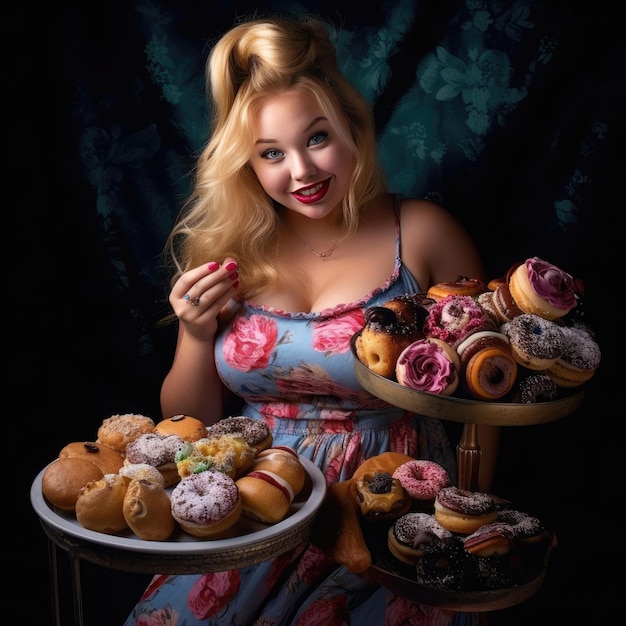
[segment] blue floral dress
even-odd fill
[[[238,314],[220,334],[216,344],[216,360],[223,383],[247,402],[241,414],[264,420],[272,430],[275,445],[288,445],[320,467],[328,483],[349,479],[363,460],[389,450],[436,461],[456,476],[454,458],[445,429],[439,420],[416,415],[385,403],[362,389],[355,376],[349,338],[364,325],[364,310],[398,295],[421,290],[400,259],[400,218],[396,213],[396,255],[394,272],[384,285],[360,300],[318,312],[296,314],[244,302]],[[156,576],[127,621],[126,626],[190,626],[202,624],[257,625],[377,625],[412,624],[430,626],[486,624],[486,614],[452,612],[411,602],[334,563],[313,545],[304,544],[267,562],[237,570],[199,575]]]

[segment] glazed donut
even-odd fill
[[[562,317],[569,313],[577,304],[575,285],[572,276],[550,263],[535,256],[528,259],[517,267],[511,274],[509,280],[509,288],[512,296],[519,308],[526,313],[534,314],[547,320],[554,320]]]
[[[410,500],[400,481],[396,479],[388,472],[376,472],[372,474],[367,474],[356,480],[356,494],[361,513],[364,519],[370,522],[385,522],[396,519],[410,510]]]
[[[518,379],[516,386],[516,390],[513,396],[514,401],[520,403],[535,403],[551,401],[557,399],[558,395],[558,388],[555,382],[546,374],[542,372],[535,372],[529,371],[527,374]]]
[[[500,324],[510,321],[515,317],[525,312],[516,304],[516,303],[510,292],[510,289],[507,283],[501,283],[494,289],[492,296],[492,302],[497,315],[497,319]]]
[[[88,441],[78,441],[69,443],[62,448],[59,453],[59,458],[79,458],[93,463],[101,469],[103,475],[110,473],[118,473],[124,462],[124,455],[119,451],[104,444]]]
[[[173,435],[177,435],[185,441],[193,442],[207,436],[207,428],[201,420],[193,417],[180,414],[161,420],[155,424],[154,432],[162,436]]]
[[[268,426],[264,421],[245,416],[232,416],[223,419],[208,427],[206,436],[209,438],[217,438],[223,435],[237,435],[243,438],[248,445],[256,450],[257,453],[272,446],[273,438],[272,434]]]
[[[508,394],[514,386],[517,378],[518,370],[517,362],[513,357],[508,338],[504,334],[494,331],[477,331],[461,342],[457,348],[461,363],[461,374],[467,390],[472,396],[481,400],[490,401],[502,398]]]
[[[104,419],[97,432],[97,443],[104,443],[117,450],[124,453],[127,445],[142,434],[152,433],[155,427],[154,421],[149,417],[139,414],[117,414]]]
[[[208,470],[197,474],[193,474],[183,479],[173,487],[171,494],[171,512],[173,517],[184,531],[193,536],[201,538],[215,538],[221,536],[237,522],[241,515],[241,498],[234,480],[222,472],[214,470]]]
[[[354,344],[357,358],[371,370],[377,374],[387,378],[393,378],[396,362],[403,349],[415,340],[423,338],[422,325],[427,313],[418,294],[412,295],[406,294],[388,301],[382,306],[370,307],[365,312],[365,324],[362,330],[357,334]]]
[[[115,534],[129,529],[123,513],[123,503],[130,480],[118,474],[106,474],[100,479],[86,483],[80,491],[75,506],[76,520],[86,529],[107,534]]]
[[[79,493],[83,486],[89,482],[103,478],[103,474],[98,466],[85,459],[76,457],[66,457],[57,459],[47,466],[42,476],[42,493],[50,503],[61,510],[74,511]]]
[[[438,492],[443,488],[451,486],[452,482],[448,473],[443,467],[434,461],[418,459],[412,459],[398,467],[392,474],[393,478],[399,480],[411,499],[420,503],[432,504]]]
[[[562,355],[547,369],[546,373],[557,386],[570,388],[577,387],[588,381],[594,374],[600,363],[601,353],[598,344],[590,333],[579,327],[565,327],[559,327],[564,336],[565,346]]]
[[[126,446],[126,457],[124,463],[126,465],[145,463],[156,467],[163,476],[165,488],[176,484],[180,478],[175,460],[177,452],[185,442],[179,435],[163,435],[153,432],[140,435]]]
[[[467,535],[473,533],[481,526],[496,521],[498,513],[494,499],[487,493],[464,490],[452,486],[441,489],[435,497],[434,508],[434,514],[437,521],[445,528],[452,532]]]
[[[563,353],[565,349],[565,339],[561,327],[554,322],[533,314],[521,314],[501,327],[502,332],[508,337],[514,359],[520,365],[532,370],[541,371],[550,368]]]
[[[439,301],[451,295],[460,296],[476,296],[485,291],[485,285],[483,281],[477,278],[471,278],[463,276],[458,276],[456,281],[441,282],[433,285],[427,290],[427,297],[435,301]]]
[[[444,544],[453,540],[454,535],[449,531],[441,526],[432,515],[421,512],[403,514],[389,529],[387,541],[389,550],[394,557],[401,561],[410,565],[416,565],[423,555],[425,547],[435,544]]]
[[[423,331],[426,337],[439,339],[455,348],[468,336],[472,333],[481,330],[496,330],[496,326],[492,319],[472,297],[451,295],[437,302],[431,306],[423,326]]]
[[[171,536],[177,524],[172,516],[170,498],[162,483],[152,481],[144,479],[132,479],[128,485],[123,503],[123,515],[130,529],[141,539],[149,541],[165,541]]]
[[[455,350],[442,340],[434,338],[424,338],[413,342],[402,351],[398,357],[395,369],[395,378],[399,384],[417,390],[445,396],[451,395],[457,389],[459,382],[460,359]]]

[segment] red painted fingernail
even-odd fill
[[[237,269],[237,265],[235,262],[231,261],[224,266],[225,270],[230,272],[236,269]]]
[[[239,276],[237,271],[233,272],[229,275],[229,277],[232,281],[236,280],[238,277]]]
[[[210,262],[208,265],[208,270],[212,272],[217,270],[219,268],[219,264],[216,262]]]

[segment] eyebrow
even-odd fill
[[[323,116],[319,116],[315,118],[305,127],[304,132],[309,130],[319,122],[328,119]],[[255,145],[265,143],[269,143],[269,144],[278,142],[278,140],[269,138],[260,138],[255,141]]]

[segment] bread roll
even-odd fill
[[[141,539],[149,541],[165,541],[170,537],[175,528],[176,524],[171,512],[171,503],[170,498],[162,483],[154,482],[144,479],[132,479],[129,484],[123,502],[123,515],[130,529]]]
[[[62,448],[59,454],[59,458],[69,458],[67,457],[80,458],[89,461],[97,465],[101,470],[103,475],[111,473],[116,474],[123,464],[124,460],[124,456],[120,451],[102,443],[87,441],[76,441],[68,444]]]
[[[165,436],[170,435],[177,435],[187,442],[194,442],[207,436],[207,428],[201,420],[193,417],[180,414],[162,420],[156,423],[154,430],[155,433]]]
[[[112,534],[124,531],[128,528],[123,512],[123,505],[129,481],[128,479],[118,474],[106,474],[101,479],[88,482],[80,491],[75,505],[76,519],[86,529],[107,534]]]
[[[51,504],[62,510],[73,511],[80,491],[86,483],[103,478],[103,473],[98,466],[84,459],[75,457],[58,459],[47,466],[42,477],[42,493]]]

